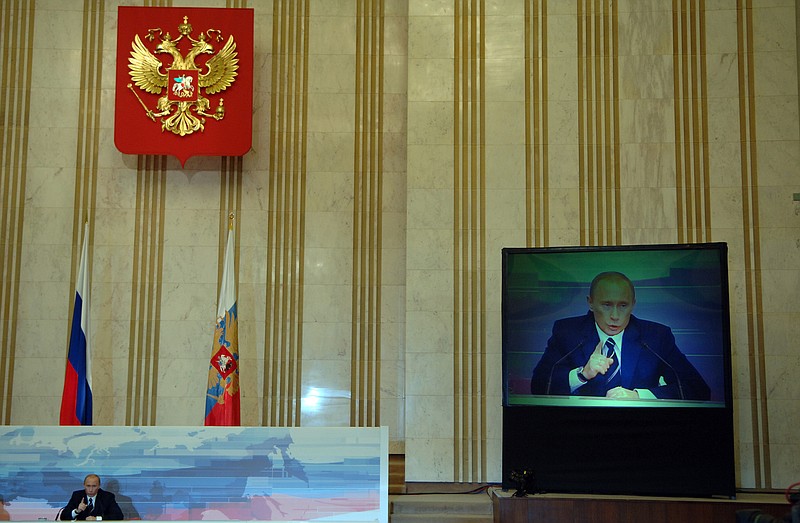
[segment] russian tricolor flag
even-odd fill
[[[89,331],[89,279],[87,267],[88,239],[88,223],[85,228],[79,267],[67,362],[60,414],[60,425],[92,425],[91,353],[88,335]]]

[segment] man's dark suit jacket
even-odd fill
[[[123,520],[123,515],[113,493],[98,489],[95,500],[94,507],[90,514],[88,509],[77,515],[76,520],[84,520],[89,516],[100,516],[105,520]],[[80,503],[86,496],[85,491],[82,489],[73,492],[68,503],[61,512],[61,520],[72,520],[72,511],[77,508]]]
[[[621,386],[628,389],[650,389],[658,399],[710,400],[710,390],[706,382],[676,345],[674,336],[667,326],[655,322],[639,319],[632,315],[623,335],[622,348]],[[590,310],[587,315],[562,319],[555,322],[543,356],[534,369],[531,382],[531,393],[542,395],[560,395],[605,396],[607,389],[604,375],[599,375],[571,393],[568,377],[570,371],[586,364],[599,341],[594,317]],[[659,377],[663,377],[666,385],[659,385]]]

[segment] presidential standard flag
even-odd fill
[[[92,425],[92,401],[91,356],[89,338],[89,277],[87,267],[89,230],[88,223],[85,227],[79,266],[67,361],[60,413],[60,425]]]
[[[235,287],[234,258],[233,250],[234,242],[233,225],[231,224],[228,232],[222,277],[219,294],[216,324],[214,335],[208,376],[205,418],[205,426],[240,426],[239,362],[238,343],[238,320]]]

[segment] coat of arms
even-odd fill
[[[168,154],[176,156],[183,164],[188,157],[195,155],[241,156],[252,146],[253,9],[128,7],[120,6],[119,13],[117,60],[117,81],[115,127],[115,143],[121,152],[131,154]]]
[[[212,28],[200,33],[197,39],[192,37],[193,28],[187,16],[183,16],[183,23],[178,25],[179,37],[173,38],[169,32],[164,33],[160,28],[147,30],[146,39],[150,41],[159,40],[152,53],[138,35],[135,35],[129,60],[129,74],[133,83],[126,85],[137,98],[150,119],[160,118],[162,131],[169,131],[182,137],[204,129],[206,117],[220,120],[225,116],[224,100],[219,98],[217,107],[212,110],[210,100],[199,93],[203,88],[208,96],[223,91],[233,84],[237,75],[238,61],[234,36],[229,36],[226,43],[218,50],[214,50],[214,44],[224,41],[221,31]],[[159,98],[155,109],[148,108],[134,89],[134,85],[149,93],[164,94]],[[173,62],[162,71],[163,62],[153,53],[170,55]],[[212,55],[201,69],[195,62],[195,58],[204,54]],[[179,45],[185,37],[189,47],[185,55],[180,51]]]

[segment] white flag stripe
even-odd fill
[[[88,274],[88,251],[89,229],[87,222],[84,228],[84,233],[76,290],[80,294],[82,302],[81,327],[86,340],[86,377],[90,390],[92,389],[92,362],[91,353],[90,328],[90,286]]]
[[[232,308],[236,301],[235,290],[234,258],[233,229],[229,228],[227,237],[224,263],[218,302],[217,317],[224,317],[226,312]]]

